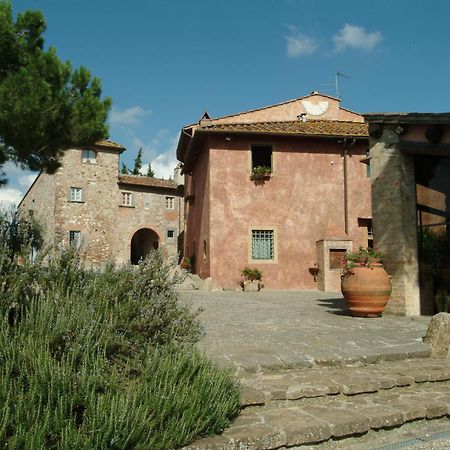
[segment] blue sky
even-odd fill
[[[357,112],[394,111],[450,112],[450,90],[448,80],[450,69],[450,32],[448,26],[450,7],[448,0],[333,1],[317,0],[145,0],[76,0],[12,0],[14,13],[28,9],[42,9],[47,21],[46,44],[54,46],[60,58],[71,61],[74,67],[83,65],[102,80],[103,92],[114,100],[110,117],[110,139],[123,144],[127,148],[123,160],[130,167],[139,148],[143,147],[143,163],[151,163],[158,176],[168,178],[175,164],[175,146],[181,126],[198,121],[206,109],[213,117],[267,105],[302,96],[316,90],[335,96],[334,79],[337,70],[351,78],[340,78],[340,92],[343,106]],[[0,200],[17,200],[26,191],[34,175],[8,165],[9,187],[0,190]]]

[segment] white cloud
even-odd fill
[[[173,178],[174,174],[174,170],[179,162],[176,158],[175,146],[174,146],[165,152],[160,154],[150,162],[152,169],[155,173],[155,177],[168,179],[169,178]],[[145,174],[149,165],[145,164]]]
[[[29,188],[36,178],[38,174],[36,173],[31,173],[33,174],[23,175],[18,177],[18,185],[26,190]]]
[[[367,51],[371,51],[375,46],[381,42],[382,36],[380,32],[376,31],[372,32],[368,32],[362,27],[350,24],[347,23],[337,34],[333,36],[336,51],[342,51],[348,48],[354,48]]]
[[[125,126],[136,125],[140,123],[142,118],[150,115],[152,111],[145,110],[139,106],[134,106],[125,110],[121,110],[115,107],[112,107],[109,120],[111,124]]]
[[[177,164],[179,163],[176,158],[176,146],[178,142],[178,136],[173,136],[167,129],[162,129],[156,132],[147,144],[142,141],[138,136],[132,134],[133,147],[137,149],[142,148],[142,163],[141,173],[146,175],[149,162],[150,162],[152,169],[155,173],[155,177],[169,179],[167,178],[173,177],[173,171]],[[134,161],[137,151],[129,156],[127,165],[129,169],[134,165],[129,161]]]
[[[294,57],[310,55],[314,53],[318,47],[316,41],[311,37],[298,31],[296,27],[292,25],[288,25],[289,35],[284,36],[286,40],[287,46],[287,55],[292,58]]]
[[[174,170],[178,162],[173,152],[169,150],[167,153],[161,154],[151,162],[151,166],[157,178],[164,178],[166,179],[173,178],[174,174]]]
[[[24,194],[18,189],[7,187],[2,187],[0,190],[0,209],[8,209],[12,207],[17,206]]]

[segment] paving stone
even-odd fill
[[[360,413],[369,419],[370,423],[370,428],[375,429],[400,425],[404,422],[404,416],[402,412],[394,408],[387,406],[376,405],[365,408],[357,409]]]
[[[370,423],[369,419],[351,411],[339,408],[315,406],[308,406],[303,407],[303,411],[321,420],[325,421],[329,425],[333,436],[338,437],[367,432],[370,428]]]
[[[422,419],[426,417],[427,413],[426,407],[420,402],[413,399],[400,400],[391,405],[396,408],[402,412],[404,422],[408,422],[414,420]]]
[[[363,393],[367,393],[376,392],[379,390],[380,384],[377,380],[372,380],[364,381],[356,379],[352,381],[351,377],[347,382],[342,391],[346,395],[353,395]]]
[[[426,417],[429,419],[434,418],[438,418],[448,414],[449,412],[449,408],[447,404],[436,401],[427,401],[425,407],[427,412]]]
[[[287,389],[286,398],[290,400],[294,400],[299,399],[304,397],[309,398],[319,397],[324,396],[330,394],[330,389],[326,386],[321,386],[317,384],[312,385],[304,384],[291,386]]]
[[[285,432],[282,430],[278,430],[271,426],[262,424],[250,427],[241,427],[234,429],[233,427],[227,430],[223,434],[224,437],[229,439],[226,449],[232,450],[236,449],[255,450],[270,450],[278,448],[285,445],[287,441]]]
[[[260,405],[265,403],[265,396],[262,388],[257,388],[249,386],[241,386],[241,405],[243,406],[256,405]]]
[[[377,379],[379,383],[380,389],[387,390],[397,386],[396,378],[392,376],[386,375],[379,375]]]
[[[326,422],[314,417],[305,414],[301,414],[298,419],[298,420],[286,423],[284,427],[287,440],[287,445],[291,446],[294,445],[300,445],[306,443],[315,443],[324,441],[329,439],[332,435],[330,426]]]

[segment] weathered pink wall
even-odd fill
[[[209,167],[209,188],[211,208],[202,205],[202,213],[196,210],[192,225],[195,229],[201,215],[210,212],[209,254],[210,274],[214,287],[237,288],[241,270],[246,266],[257,267],[263,270],[265,288],[282,289],[316,289],[316,284],[308,270],[316,261],[316,241],[322,238],[327,225],[334,224],[344,230],[343,143],[338,144],[337,140],[280,138],[252,140],[248,137],[233,136],[230,142],[225,141],[224,136],[216,136],[210,140]],[[349,202],[349,234],[354,246],[367,245],[365,230],[359,227],[357,217],[371,217],[370,196],[370,178],[366,178],[366,166],[360,162],[367,149],[367,142],[357,144],[350,149],[348,158]],[[259,227],[272,227],[276,229],[278,262],[253,262],[249,261],[250,231]],[[250,146],[255,143],[273,143],[273,177],[263,185],[257,185],[249,179],[251,168]],[[199,159],[196,169],[196,209],[197,205],[197,195],[201,193],[198,175],[204,179],[208,161],[204,153]],[[207,228],[203,222],[197,234],[196,243]],[[198,273],[202,276],[203,265],[198,265]]]
[[[204,150],[197,163],[191,176],[187,175],[185,178],[185,197],[189,199],[192,195],[192,198],[186,202],[186,224],[185,231],[184,254],[188,257],[195,255],[195,271],[200,277],[205,278],[210,276],[209,254],[210,252],[210,239],[209,235],[210,225],[210,190],[209,167],[209,152]],[[203,241],[206,241],[206,250],[207,258],[205,259],[203,255]]]
[[[211,120],[211,124],[236,123],[247,122],[245,123],[271,121],[282,121],[297,120],[300,114],[304,114],[309,118],[314,119],[364,122],[364,120],[361,115],[340,107],[340,101],[334,98],[314,93],[311,95],[297,99],[262,108],[231,115]],[[305,102],[317,104],[323,102],[327,102],[327,109],[323,114],[315,116],[308,114],[304,106]]]

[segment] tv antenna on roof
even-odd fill
[[[335,81],[336,97],[340,99],[341,98],[339,90],[339,77],[345,78],[349,79],[350,77],[340,72],[336,71],[335,74]]]

